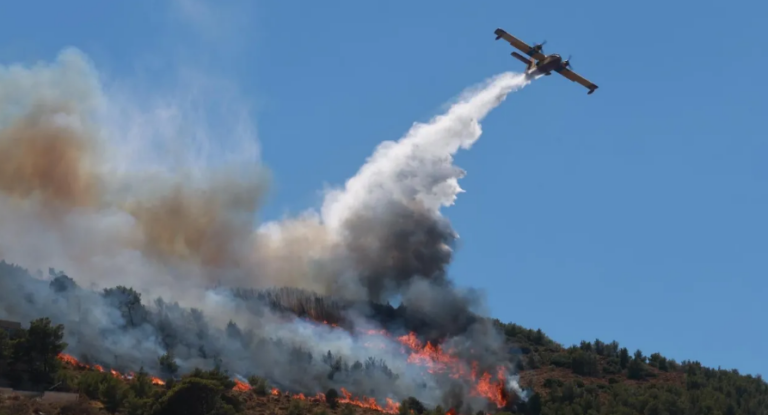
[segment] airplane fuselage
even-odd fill
[[[570,61],[570,57],[564,60],[559,54],[544,55],[543,46],[546,41],[533,46],[529,45],[498,27],[494,32],[497,40],[504,38],[511,46],[528,56],[524,56],[516,51],[511,52],[511,56],[518,60],[526,65],[525,73],[530,76],[549,75],[555,72],[563,76],[573,82],[577,82],[589,90],[588,94],[591,94],[599,87],[573,71]]]
[[[534,71],[544,74],[548,75],[552,72],[560,68],[563,62],[562,57],[558,54],[551,54],[537,62]]]

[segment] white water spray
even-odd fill
[[[371,209],[385,200],[395,200],[408,203],[415,199],[434,214],[438,214],[439,207],[452,205],[461,189],[457,181],[466,173],[452,164],[453,156],[459,148],[468,149],[478,140],[482,132],[479,122],[505,99],[508,94],[527,85],[533,79],[524,74],[502,73],[464,92],[445,114],[439,115],[425,124],[415,123],[405,136],[396,142],[388,141],[381,143],[373,154],[353,178],[347,181],[344,188],[327,193],[322,209],[322,219],[331,230],[338,230],[353,213]]]

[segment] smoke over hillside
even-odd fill
[[[258,226],[254,221],[267,187],[268,176],[250,149],[256,144],[248,140],[212,162],[200,163],[197,152],[211,143],[184,137],[191,126],[146,120],[168,119],[157,107],[139,116],[107,91],[89,62],[79,52],[68,50],[50,65],[0,67],[0,257],[30,269],[61,268],[75,280],[54,271],[33,277],[20,268],[4,265],[0,277],[0,318],[25,321],[44,316],[66,325],[70,354],[119,369],[135,370],[142,366],[159,374],[158,357],[170,351],[182,369],[221,367],[236,376],[261,375],[284,388],[310,393],[336,386],[380,399],[414,396],[424,401],[469,409],[489,404],[504,406],[515,387],[511,362],[502,337],[488,322],[471,312],[480,299],[455,289],[446,272],[457,235],[439,209],[455,202],[463,171],[452,164],[453,153],[470,147],[481,135],[480,121],[512,91],[531,82],[524,75],[502,74],[466,93],[444,114],[425,124],[415,124],[400,141],[382,143],[353,178],[340,188],[328,193],[319,211]],[[404,304],[398,309],[382,305],[395,296]]]

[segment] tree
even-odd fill
[[[269,387],[267,380],[263,378],[256,376],[252,376],[248,378],[248,381],[251,386],[254,393],[260,396],[267,396]]]
[[[630,359],[628,351],[629,350],[625,347],[620,350],[619,356],[620,362],[620,366],[622,370],[627,368]]]
[[[540,365],[536,358],[536,354],[532,353],[529,353],[526,357],[524,367],[529,370],[536,369],[537,369],[541,366]]]
[[[574,373],[583,376],[599,376],[600,373],[599,368],[599,363],[596,355],[590,352],[586,352],[582,350],[577,350],[572,354],[571,361],[571,368]]]
[[[230,376],[220,370],[215,369],[211,370],[204,370],[197,368],[192,372],[185,377],[190,378],[195,378],[213,381],[217,383],[225,390],[230,390],[236,386],[236,383],[232,380]]]
[[[55,276],[50,282],[49,286],[54,292],[59,293],[70,291],[78,287],[73,279],[63,273],[55,274]],[[49,269],[49,274],[52,274],[53,270]]]
[[[164,375],[171,377],[175,375],[178,372],[179,368],[178,364],[176,363],[172,353],[168,352],[161,356],[158,361],[160,368]]]
[[[411,410],[417,414],[422,414],[427,410],[424,406],[419,400],[414,397],[408,397],[401,402],[400,409],[400,414],[409,414]]]
[[[663,357],[660,353],[652,353],[648,360],[648,365],[652,367],[658,368],[660,370],[664,371],[668,371],[668,364],[667,359]]]
[[[606,344],[598,339],[596,339],[594,343],[594,350],[597,355],[601,356],[605,356],[606,354]]]
[[[125,401],[128,397],[127,393],[128,389],[122,381],[112,376],[107,375],[101,379],[103,379],[101,386],[100,384],[99,397],[100,401],[104,404],[104,408],[111,413],[117,413],[123,406]]]
[[[225,390],[218,382],[194,377],[190,377],[183,380],[173,387],[159,402],[160,413],[164,415],[216,415],[235,414],[234,408],[223,401],[222,396]]]
[[[153,387],[152,381],[148,374],[142,366],[139,371],[130,383],[129,387],[134,396],[139,399],[143,399],[147,398],[151,395]]]
[[[527,400],[527,407],[526,414],[533,415],[540,415],[542,410],[542,399],[540,394],[535,393]]]
[[[0,330],[0,366],[7,362],[11,358],[12,348],[12,343],[8,334],[5,330]]]
[[[13,341],[12,346],[13,361],[24,366],[31,376],[33,381],[37,382],[50,383],[60,367],[59,354],[65,350],[68,344],[63,341],[64,333],[64,325],[52,325],[50,318],[41,318],[31,321],[29,329],[20,333],[19,338]]]
[[[242,341],[243,337],[241,329],[237,325],[233,320],[230,320],[226,327],[226,334],[228,338],[239,341]]]
[[[104,289],[103,295],[106,300],[120,311],[124,319],[126,326],[131,327],[136,327],[142,324],[146,321],[147,311],[141,303],[141,294],[130,288],[123,286],[116,286],[118,287]]]
[[[627,376],[629,379],[638,380],[645,378],[646,373],[645,362],[645,358],[640,350],[637,350],[634,355],[634,357],[629,363],[627,369],[628,371]]]

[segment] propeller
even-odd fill
[[[543,52],[543,47],[547,42],[547,40],[544,40],[543,42],[534,46],[534,48],[538,49],[541,52]]]
[[[570,64],[571,59],[571,55],[569,55],[568,59],[566,59],[563,63],[563,64],[565,67],[569,67],[573,68],[571,62]]]

